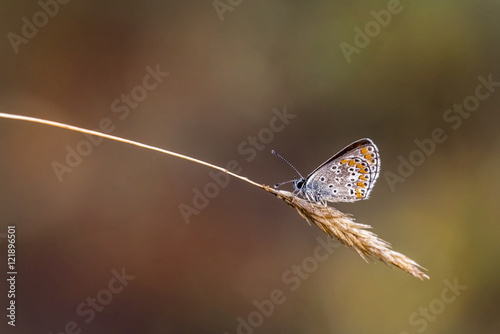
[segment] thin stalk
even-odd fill
[[[247,178],[234,173],[224,168],[211,164],[207,162],[184,155],[149,145],[123,138],[99,132],[62,123],[47,120],[38,118],[18,115],[5,113],[0,113],[0,118],[14,119],[52,126],[97,136],[116,141],[140,147],[159,152],[197,163],[220,171],[249,183],[260,188],[264,188],[264,186]]]

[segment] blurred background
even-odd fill
[[[91,129],[103,129],[115,135],[182,153],[222,166],[236,160],[241,174],[266,185],[293,179],[295,172],[269,152],[274,148],[305,175],[353,140],[369,137],[379,146],[382,163],[381,174],[369,201],[335,205],[339,210],[353,214],[359,222],[372,225],[374,232],[427,269],[431,279],[424,282],[381,263],[366,263],[351,249],[339,246],[322,262],[313,256],[326,237],[317,228],[308,226],[295,211],[270,194],[239,180],[219,177],[217,186],[209,168],[155,152],[38,124],[0,119],[0,238],[2,333],[497,333],[500,327],[499,248],[498,188],[500,99],[500,1],[230,1],[39,1],[0,2],[0,67],[0,111],[48,119]],[[7,225],[16,225],[17,267],[15,328],[7,324]],[[436,128],[443,130],[438,143],[430,141]],[[428,143],[423,153],[416,142]]]

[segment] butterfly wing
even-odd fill
[[[374,143],[369,139],[361,139],[349,145],[322,164],[309,175],[306,179],[303,191],[304,195],[311,200],[318,202],[353,202],[358,200],[367,199],[379,175],[380,167],[380,159],[378,150]]]

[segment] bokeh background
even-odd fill
[[[8,36],[21,35],[24,23],[43,9],[37,1],[0,2],[0,111],[44,118],[96,130],[102,119],[110,119],[115,127],[113,134],[182,153],[223,166],[232,159],[240,163],[241,174],[268,185],[294,178],[294,171],[269,153],[275,148],[305,174],[352,141],[369,136],[378,145],[382,159],[382,173],[369,201],[335,206],[372,226],[375,233],[428,269],[431,279],[424,282],[381,263],[364,263],[353,250],[340,246],[292,291],[281,276],[313,255],[323,232],[306,224],[293,210],[266,192],[234,179],[187,223],[178,207],[192,204],[194,192],[212,181],[207,167],[113,141],[104,141],[59,181],[53,169],[54,161],[65,163],[67,146],[74,148],[87,138],[80,133],[0,118],[0,241],[2,333],[61,333],[72,320],[85,333],[499,333],[500,291],[498,189],[500,97],[499,87],[454,129],[443,118],[447,110],[475,93],[479,76],[500,82],[500,1],[402,1],[386,26],[372,32],[370,42],[347,60],[340,47],[342,42],[354,45],[355,29],[375,20],[370,11],[388,10],[388,1],[218,1],[219,14],[212,1],[72,1],[61,5],[36,34],[14,48]],[[6,232],[9,224],[17,225],[17,327],[6,326]],[[391,187],[387,179],[388,171],[397,175],[401,157],[407,159],[417,148],[415,141],[429,138],[434,128],[442,128],[448,137],[411,174]],[[104,296],[115,269],[136,277],[88,322],[89,316],[77,314],[77,307],[89,297]],[[112,102],[142,85],[148,67],[170,73],[125,115],[112,109]],[[264,301],[278,288],[287,299],[255,328],[239,328],[238,318],[248,319],[256,310],[255,301]],[[259,142],[255,157],[242,151],[250,147],[249,137],[268,131],[274,112],[285,110],[294,117],[284,129]],[[467,287],[453,294],[445,282]]]

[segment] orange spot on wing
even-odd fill
[[[358,182],[357,185],[362,188],[365,188],[365,186],[364,182]]]
[[[354,166],[356,163],[352,158],[349,162],[349,166]]]
[[[368,181],[367,177],[365,175],[361,175],[360,174],[359,179],[363,180]]]
[[[367,147],[365,147],[361,149],[361,153],[363,154],[367,154],[369,151]]]
[[[347,159],[345,159],[343,160],[339,163],[344,164],[350,161]]]

